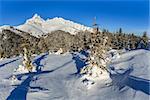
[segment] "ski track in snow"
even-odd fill
[[[121,57],[113,61],[111,65],[114,67],[112,71],[115,72],[110,74],[112,80],[112,84],[109,86],[102,85],[103,82],[99,82],[93,86],[93,88],[89,90],[81,83],[79,72],[81,67],[85,66],[84,62],[81,60],[79,54],[76,56],[69,54],[63,55],[57,55],[53,54],[49,55],[46,53],[38,56],[33,59],[33,63],[36,67],[38,71],[37,72],[18,74],[15,75],[19,81],[12,84],[11,80],[9,78],[13,73],[13,71],[22,61],[21,57],[6,59],[0,61],[0,100],[149,100],[150,91],[149,87],[150,83],[149,73],[150,69],[150,64],[149,60],[150,56],[150,51],[142,50],[134,50],[136,51],[131,51],[121,55]]]

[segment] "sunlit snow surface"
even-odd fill
[[[109,85],[104,84],[104,82],[100,81],[95,84],[89,89],[86,88],[81,79],[79,74],[77,73],[80,68],[84,66],[84,62],[82,62],[79,58],[84,56],[77,54],[76,58],[73,57],[72,54],[61,55],[51,54],[50,55],[46,54],[42,54],[34,58],[33,59],[33,63],[37,68],[38,72],[28,73],[21,73],[14,74],[14,70],[20,65],[22,61],[22,57],[16,57],[9,59],[4,59],[0,61],[0,100],[149,100],[149,87],[150,79],[149,75],[150,69],[150,51],[142,50],[135,50],[122,54],[119,58],[113,59],[112,63],[110,66],[110,72],[111,72],[110,76],[112,79],[112,83]],[[16,79],[12,79],[13,74],[15,75]]]

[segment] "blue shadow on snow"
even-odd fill
[[[35,64],[36,68],[37,71],[41,71],[41,68],[45,66],[41,64],[41,60],[45,58],[48,54],[49,53],[46,53],[36,59],[34,60],[33,64]]]
[[[45,74],[50,73],[59,69],[63,67],[72,62],[72,61],[73,60],[69,61],[64,64],[63,65],[56,68],[52,70],[46,71],[41,71],[26,73],[16,75],[17,78],[21,80],[21,77],[24,76],[28,75],[28,77],[19,85],[11,92],[7,99],[8,100],[26,100],[26,96],[28,92],[29,88],[32,89],[45,90],[49,90],[44,88],[38,87],[30,87],[30,82],[35,80],[33,78],[33,77],[40,74]],[[39,62],[36,64],[40,64],[41,59],[40,58],[37,60],[35,60]],[[43,58],[44,58],[44,56],[40,56]]]
[[[12,60],[3,64],[0,65],[0,68],[5,66],[6,65],[16,61],[20,59],[18,58],[13,60]]]
[[[127,86],[137,91],[140,91],[146,94],[150,95],[150,80],[145,79],[137,77],[130,75],[129,74],[134,70],[132,69],[128,69],[127,71],[122,74],[119,73],[115,74],[111,74],[110,72],[110,76],[112,80],[112,84],[118,86],[119,88],[120,91],[123,87]]]
[[[75,61],[77,72],[74,74],[78,74],[83,67],[87,65],[86,62],[87,61],[82,59],[82,57],[81,59],[79,55],[73,54],[72,55],[72,59]]]

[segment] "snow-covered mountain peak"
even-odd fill
[[[51,19],[48,19],[45,21],[49,22],[54,21],[52,22],[57,22],[61,23],[66,22],[72,22],[72,21],[64,19],[65,18],[59,17],[55,17]]]
[[[37,14],[34,14],[34,16],[26,21],[26,24],[41,24],[45,22],[46,21]]]
[[[27,32],[34,36],[38,37],[44,35],[45,35],[52,32],[53,31],[61,30],[66,32],[70,32],[69,33],[74,35],[81,31],[88,31],[92,32],[92,28],[90,27],[85,26],[81,24],[68,20],[65,19],[60,17],[56,17],[49,19],[44,20],[44,19],[37,14],[33,14],[35,15],[31,18],[26,20],[26,22],[24,24],[17,26],[12,27],[14,26],[11,27],[16,28],[25,32]],[[1,30],[5,28],[0,27],[0,31]],[[10,26],[7,26],[7,30],[8,28]]]
[[[61,17],[55,17],[51,19],[48,19],[46,20],[47,23],[61,23],[61,24],[71,25],[71,26],[77,26],[78,25],[78,26],[84,26],[84,25],[79,24],[70,20],[67,20]],[[85,27],[86,27],[86,26]]]
[[[65,20],[64,18],[60,17],[55,17],[51,19],[47,19],[50,20],[56,20],[60,21]]]
[[[72,34],[75,34],[79,32],[80,31],[87,31],[85,30],[92,32],[92,28],[88,27],[78,23],[74,22],[70,20],[67,20],[61,17],[54,17],[56,18],[48,19],[46,21],[47,24],[51,24],[51,25],[59,27],[61,31],[62,30],[68,32]]]
[[[38,14],[34,14],[33,18],[41,18]]]

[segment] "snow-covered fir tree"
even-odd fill
[[[23,60],[22,65],[19,65],[18,69],[15,71],[23,73],[31,72],[35,72],[36,70],[35,66],[32,64],[31,55],[32,57],[31,50],[29,50],[29,43],[24,43],[23,45],[22,43],[23,53]]]
[[[145,44],[144,40],[141,39],[137,47],[139,49],[146,49],[146,42]]]
[[[80,74],[84,76],[82,78],[85,80],[93,81],[94,82],[95,80],[99,80],[103,79],[105,80],[110,79],[109,76],[108,70],[107,67],[108,60],[107,62],[106,56],[107,50],[108,48],[106,44],[107,44],[108,37],[103,34],[100,31],[99,33],[98,27],[97,27],[93,29],[93,33],[91,33],[92,38],[91,39],[89,44],[85,44],[88,45],[89,45],[90,54],[89,54],[87,62],[87,66],[83,67],[81,70]]]
[[[29,49],[28,51],[26,46],[25,45],[23,49],[24,51],[23,60],[24,58],[23,62],[23,66],[30,72],[32,71],[33,67],[31,60],[31,52],[30,54]]]

